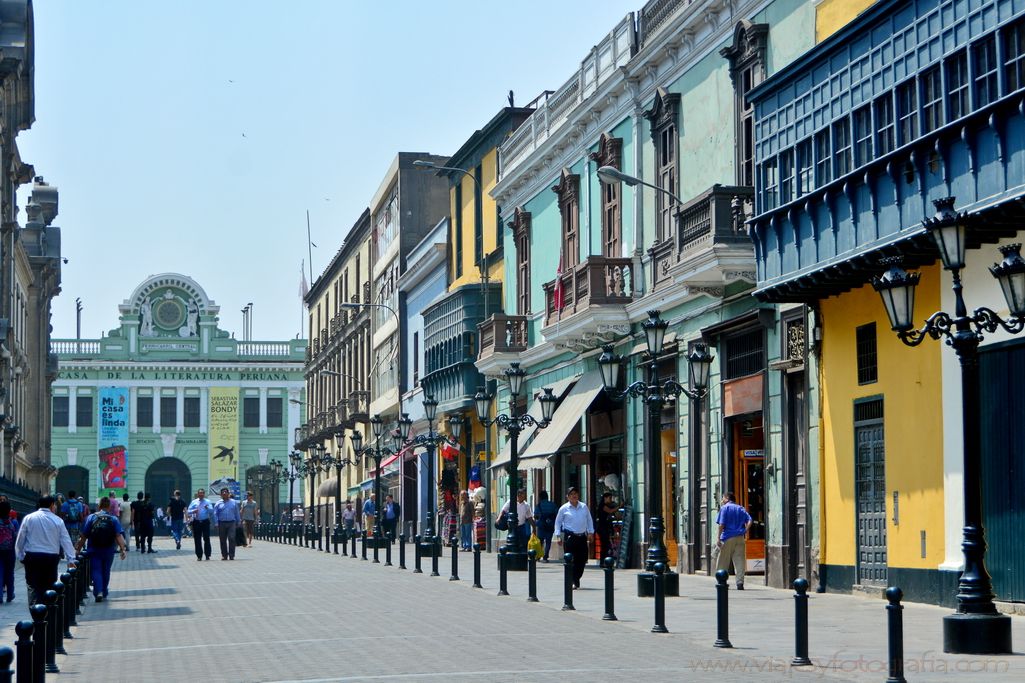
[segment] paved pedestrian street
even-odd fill
[[[63,673],[47,676],[47,681],[348,681],[489,680],[495,676],[514,681],[619,680],[671,681],[738,680],[886,680],[886,604],[880,600],[838,595],[811,595],[810,667],[793,668],[793,592],[759,587],[751,576],[744,592],[729,590],[732,650],[716,649],[714,581],[706,577],[681,576],[681,597],[667,600],[667,634],[652,634],[652,601],[636,598],[634,571],[617,571],[616,621],[603,621],[604,597],[602,572],[590,567],[574,597],[576,611],[562,611],[562,564],[538,565],[538,604],[527,603],[527,574],[509,574],[509,597],[499,597],[494,555],[482,555],[482,589],[472,589],[472,554],[460,552],[459,581],[452,581],[449,551],[439,564],[440,577],[413,573],[413,555],[407,554],[407,570],[386,566],[368,561],[266,542],[239,549],[234,561],[197,561],[189,545],[177,552],[169,541],[159,540],[156,555],[130,554],[124,563],[116,562],[109,602],[88,602],[65,655],[56,659]],[[905,671],[909,681],[1019,681],[1025,679],[1025,657],[991,657],[944,656],[940,651],[943,608],[909,604],[905,610]],[[18,574],[19,602],[4,607],[6,643],[14,643],[13,621],[24,613],[24,579]],[[1014,643],[1019,652],[1025,645],[1025,619],[1014,617]]]

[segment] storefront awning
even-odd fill
[[[546,429],[540,430],[533,441],[522,454],[521,459],[524,464],[536,460],[546,460],[546,456],[552,455],[562,447],[565,441],[603,387],[599,370],[593,370],[584,374],[575,384],[572,389],[556,410],[552,422]]]
[[[544,385],[552,390],[553,395],[561,398],[580,377],[580,375],[575,375],[568,378]],[[495,459],[490,464],[490,468],[503,467],[508,465],[511,453],[511,441],[507,440]],[[520,455],[524,453],[526,445],[537,430],[533,427],[528,427],[519,435],[518,444]],[[535,395],[534,399],[528,409],[528,413],[537,421],[541,421],[541,406]]]

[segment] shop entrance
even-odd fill
[[[736,417],[731,420],[731,429],[733,468],[733,489],[737,497],[738,504],[744,507],[752,517],[752,523],[746,545],[747,571],[753,573],[765,573],[765,492],[764,469],[764,435],[761,412]]]

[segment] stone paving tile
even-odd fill
[[[576,612],[562,612],[561,564],[538,565],[539,604],[526,603],[526,574],[510,574],[510,597],[496,597],[498,581],[494,555],[482,557],[482,590],[472,588],[472,554],[460,553],[459,582],[449,581],[449,555],[440,564],[440,578],[425,575],[306,549],[259,542],[251,549],[239,549],[235,562],[197,562],[190,550],[175,551],[168,541],[158,541],[159,553],[116,561],[109,602],[87,605],[66,655],[57,658],[63,673],[47,677],[54,681],[169,681],[173,680],[260,681],[468,680],[499,675],[518,682],[619,677],[649,681],[760,680],[884,680],[886,638],[884,602],[849,596],[813,594],[811,602],[811,656],[816,667],[792,669],[792,593],[751,585],[742,593],[730,590],[733,651],[712,648],[715,635],[714,581],[706,577],[681,576],[681,597],[667,600],[668,634],[651,634],[652,600],[636,598],[634,572],[617,571],[616,622],[605,622],[601,572],[590,568],[574,598]],[[1025,679],[1025,657],[983,658],[946,656],[939,652],[942,608],[908,604],[905,610],[905,645],[909,680],[1019,681]],[[1017,649],[1025,647],[1025,619],[1014,618]],[[6,643],[14,642],[13,628],[6,623]]]

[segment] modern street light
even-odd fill
[[[1010,244],[999,248],[1004,261],[991,267],[990,272],[999,282],[1011,316],[1006,321],[989,308],[978,307],[969,316],[963,296],[961,271],[965,266],[965,253],[969,216],[954,210],[955,197],[934,200],[937,212],[934,218],[922,222],[938,246],[944,268],[952,273],[955,308],[954,317],[943,311],[932,314],[920,330],[914,327],[914,292],[921,274],[905,272],[898,262],[887,258],[888,271],[871,282],[881,296],[893,330],[904,344],[912,347],[921,344],[927,337],[937,340],[942,337],[956,351],[961,367],[964,519],[962,547],[965,565],[959,581],[957,612],[944,617],[944,651],[948,653],[998,654],[1011,652],[1011,618],[997,612],[990,576],[985,565],[986,547],[982,506],[982,430],[980,408],[979,346],[986,333],[993,334],[999,327],[1011,334],[1021,333],[1025,327],[1025,263],[1020,254],[1021,244]]]
[[[639,397],[648,408],[648,431],[644,440],[647,475],[650,479],[647,504],[649,540],[644,571],[638,575],[638,596],[645,597],[654,595],[654,567],[657,562],[670,566],[664,540],[665,526],[661,515],[662,505],[661,416],[664,405],[682,393],[695,401],[695,415],[700,416],[713,358],[704,344],[697,344],[688,358],[691,388],[684,387],[672,378],[660,383],[658,360],[663,351],[665,333],[669,323],[662,319],[658,310],[652,310],[647,312],[649,317],[642,325],[645,334],[648,359],[648,379],[635,382],[622,391],[617,390],[624,358],[613,353],[613,346],[605,345],[598,362],[604,389],[611,398],[618,401],[628,396]],[[679,595],[679,575],[668,569],[665,573],[665,589],[667,595]],[[701,449],[700,439],[696,439],[691,448]]]
[[[496,424],[509,433],[510,441],[509,482],[509,509],[507,514],[508,528],[506,543],[506,570],[521,571],[526,570],[527,562],[526,548],[522,546],[518,533],[517,493],[519,489],[518,472],[518,440],[520,432],[530,425],[542,430],[551,423],[558,397],[554,396],[551,388],[543,388],[543,394],[537,399],[541,405],[542,420],[538,421],[530,414],[517,415],[517,399],[520,394],[526,373],[518,363],[511,363],[511,367],[504,371],[508,382],[511,398],[509,402],[511,414],[497,414],[494,418],[490,418],[491,404],[495,397],[485,392],[484,387],[478,387],[474,399],[478,419],[487,429]]]
[[[643,180],[637,177],[626,174],[612,166],[602,166],[597,169],[596,173],[600,181],[605,184],[623,183],[631,187],[638,185],[649,187],[670,197],[680,206],[684,203],[678,196],[668,190],[657,185]]]
[[[421,537],[420,552],[422,556],[434,557],[439,551],[435,523],[437,515],[435,501],[437,482],[434,471],[437,449],[445,444],[458,444],[464,424],[463,417],[456,415],[450,416],[447,421],[452,440],[434,430],[437,416],[438,401],[431,395],[426,395],[422,402],[428,422],[428,433],[409,438],[412,421],[405,413],[399,421],[399,430],[405,448],[425,447],[427,452],[427,517],[424,532]]]

